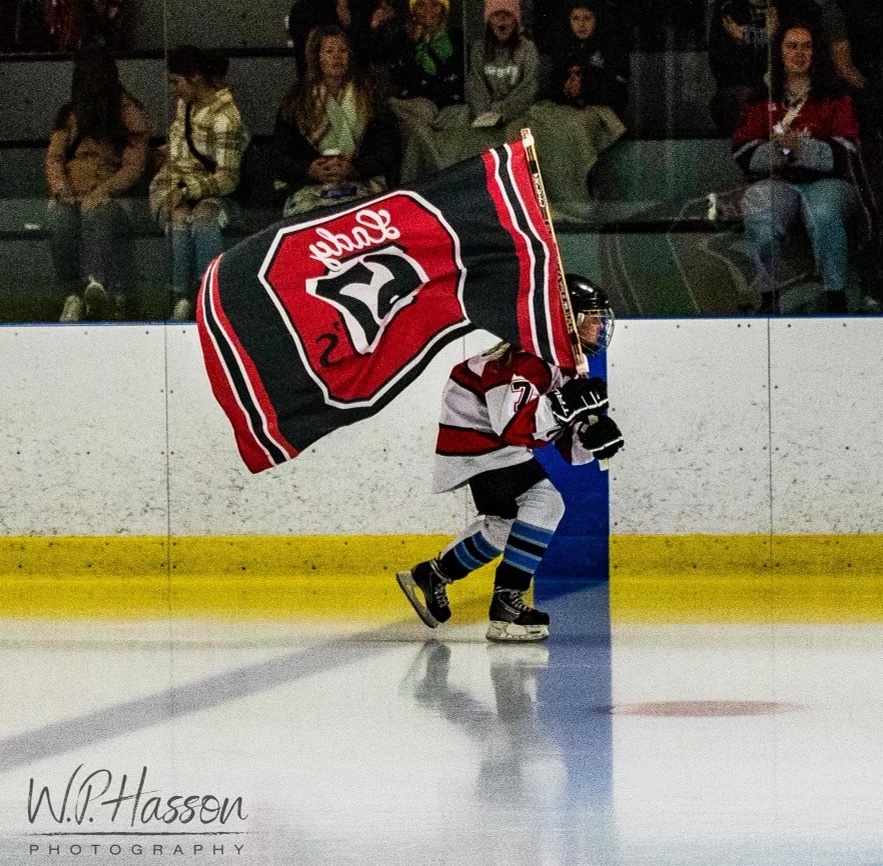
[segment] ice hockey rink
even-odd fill
[[[656,622],[645,616],[617,618],[616,580],[575,591],[545,586],[536,597],[553,615],[553,637],[544,645],[501,645],[485,642],[479,587],[458,599],[453,622],[431,633],[391,594],[388,611],[369,622],[226,620],[4,622],[1,657],[5,697],[0,748],[2,863],[59,863],[436,864],[824,864],[883,863],[883,758],[880,624],[721,620],[720,609],[706,621]],[[175,795],[200,795],[192,821],[171,809]]]
[[[409,543],[464,523],[467,512],[431,498],[427,475],[439,387],[447,368],[429,372],[431,396],[410,388],[384,418],[362,422],[278,470],[248,477],[202,379],[193,329],[107,328],[8,329],[0,334],[4,403],[0,625],[0,864],[352,866],[602,866],[878,866],[883,863],[883,580],[880,576],[880,338],[872,323],[785,319],[769,329],[741,321],[624,323],[608,376],[627,449],[610,471],[610,580],[537,579],[535,603],[552,614],[552,637],[542,646],[491,645],[484,639],[490,578],[480,573],[452,587],[453,620],[434,632],[422,626],[395,585],[394,570],[417,561]],[[298,555],[325,530],[336,556],[354,548],[364,572],[351,574],[322,553]],[[402,436],[423,418],[419,442]]]

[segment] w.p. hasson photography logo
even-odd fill
[[[87,769],[82,763],[62,783],[45,783],[30,777],[27,794],[27,820],[33,831],[26,834],[28,855],[111,856],[123,859],[127,856],[181,856],[200,857],[241,856],[245,848],[245,822],[248,816],[242,796],[226,796],[208,793],[167,793],[148,785],[148,767],[142,766],[136,774],[116,774],[107,768]]]

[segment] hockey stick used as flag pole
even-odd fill
[[[569,294],[566,285],[566,277],[554,227],[551,211],[545,191],[535,145],[535,140],[529,127],[521,130],[522,142],[527,155],[528,164],[544,220],[551,234],[556,249],[558,265],[558,289],[563,307],[577,372],[581,376],[588,376],[588,365],[577,330],[577,326]],[[607,471],[609,464],[609,460],[598,460],[601,471]]]
[[[544,220],[551,234],[557,255],[558,269],[558,289],[563,307],[572,350],[578,375],[584,376],[588,375],[588,366],[579,337],[569,294],[567,290],[564,268],[554,228],[551,211],[545,191],[536,150],[534,137],[529,127],[521,130],[522,141],[527,157],[529,170],[531,174]]]

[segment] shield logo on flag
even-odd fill
[[[328,406],[371,406],[395,386],[417,364],[453,331],[469,327],[461,297],[465,271],[461,258],[459,238],[436,208],[413,191],[398,191],[368,203],[278,231],[258,275],[286,323],[306,368],[323,393]]]
[[[306,291],[310,295],[324,299],[337,307],[345,322],[350,340],[359,354],[366,354],[375,350],[386,327],[402,307],[415,300],[417,291],[429,280],[419,263],[398,246],[392,246],[347,260],[340,269],[320,278],[306,280]]]

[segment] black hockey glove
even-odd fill
[[[579,377],[566,382],[561,388],[549,392],[552,414],[563,428],[577,421],[584,421],[590,416],[599,416],[608,408],[607,387],[606,382],[598,377],[587,378]]]
[[[600,416],[597,422],[579,427],[577,434],[580,442],[597,460],[607,460],[616,454],[624,445],[622,434],[613,419],[608,416]]]

